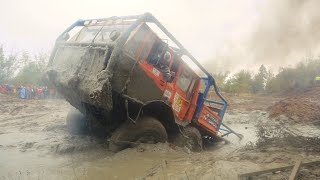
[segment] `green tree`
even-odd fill
[[[48,63],[49,57],[50,56],[46,53],[37,53],[39,54],[34,55],[34,59],[37,63],[40,71],[43,72],[45,71]]]
[[[269,93],[274,93],[290,91],[295,90],[303,90],[313,85],[315,76],[319,73],[320,69],[320,60],[319,58],[317,59],[311,59],[298,63],[295,67],[291,68],[280,68],[279,73],[272,78],[271,78],[267,81],[266,90]]]
[[[214,73],[213,76],[215,79],[216,83],[220,90],[224,90],[225,82],[226,82],[226,78],[227,78],[229,74],[228,70],[227,72],[224,72]]]
[[[47,85],[47,82],[44,82],[44,72],[45,72],[48,60],[48,55],[46,54],[41,53],[36,55],[32,59],[30,56],[27,52],[23,52],[20,60],[24,65],[14,79],[14,83],[17,85]]]
[[[226,82],[225,89],[226,92],[235,93],[249,93],[251,92],[252,82],[252,77],[250,72],[245,70],[241,70],[241,71],[237,73],[231,78]]]
[[[8,56],[7,57],[5,56],[3,47],[1,44],[0,49],[0,83],[3,82],[7,82],[13,77],[15,72],[18,68],[19,67],[19,63],[17,60],[17,55],[15,54],[11,54]]]
[[[37,62],[30,62],[25,66],[24,66],[15,78],[14,80],[17,85],[21,84],[22,85],[26,85],[31,84],[29,85],[41,84],[41,81],[42,73],[39,68],[39,66],[35,63]]]
[[[260,93],[264,91],[266,81],[268,77],[268,72],[265,66],[263,65],[261,65],[259,69],[259,71],[254,77],[252,83],[252,92],[255,93]]]

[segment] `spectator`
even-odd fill
[[[38,87],[37,91],[38,93],[38,98],[41,99],[43,98],[43,91],[42,87]]]
[[[21,86],[19,93],[19,97],[22,99],[26,99],[26,91],[25,87]]]

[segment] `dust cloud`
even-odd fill
[[[261,20],[258,25],[256,31],[253,35],[251,41],[251,47],[255,60],[258,61],[269,63],[291,63],[306,57],[318,55],[320,48],[319,40],[320,34],[319,27],[320,29],[320,13],[318,9],[320,6],[320,1],[312,0],[286,0],[284,1],[271,1],[262,12]]]
[[[302,60],[309,58],[314,58],[320,56],[320,45],[319,41],[320,33],[320,13],[317,8],[320,7],[320,1],[314,0],[284,0],[282,1],[272,0],[257,5],[258,18],[256,20],[254,24],[247,34],[241,34],[241,36],[245,36],[241,42],[233,39],[226,43],[213,57],[207,64],[215,71],[236,71],[240,69],[255,69],[262,64],[275,70],[282,66],[291,66]]]

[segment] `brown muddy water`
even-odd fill
[[[294,164],[295,160],[304,157],[304,161],[319,160],[320,156],[316,148],[307,151],[299,146],[282,145],[277,142],[278,136],[273,130],[281,128],[284,132],[300,136],[318,136],[320,131],[318,127],[310,125],[301,125],[285,123],[286,119],[275,121],[268,119],[268,114],[263,111],[233,111],[226,115],[225,123],[245,137],[240,141],[234,134],[225,138],[231,143],[222,142],[217,144],[205,146],[205,150],[200,153],[192,153],[186,149],[175,147],[169,143],[152,145],[143,144],[136,147],[127,149],[115,154],[107,150],[107,141],[93,136],[77,136],[69,134],[65,125],[65,119],[70,106],[67,102],[60,100],[32,100],[26,101],[0,94],[0,179],[111,179],[237,179],[238,174],[274,167]],[[271,128],[270,132],[264,131],[263,137],[267,136],[267,141],[261,141],[258,131],[260,127]]]

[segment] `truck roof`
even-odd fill
[[[104,37],[110,37],[106,35],[112,31],[116,29],[122,32],[126,32],[127,37],[122,39],[127,39],[129,36],[131,31],[135,29],[139,25],[144,22],[147,23],[154,23],[177,47],[171,47],[175,52],[181,56],[185,55],[206,75],[208,79],[213,79],[212,75],[196,60],[197,59],[190,54],[184,47],[151,13],[146,13],[141,15],[127,16],[115,16],[107,18],[96,19],[78,20],[68,28],[58,37],[57,41],[63,39],[64,34],[71,30],[75,27],[80,26],[85,27],[81,31],[70,39],[67,43],[71,43],[96,44],[109,44],[109,39]],[[93,31],[97,29],[103,33],[93,34],[86,36],[82,36],[82,32],[86,31],[87,32]]]

